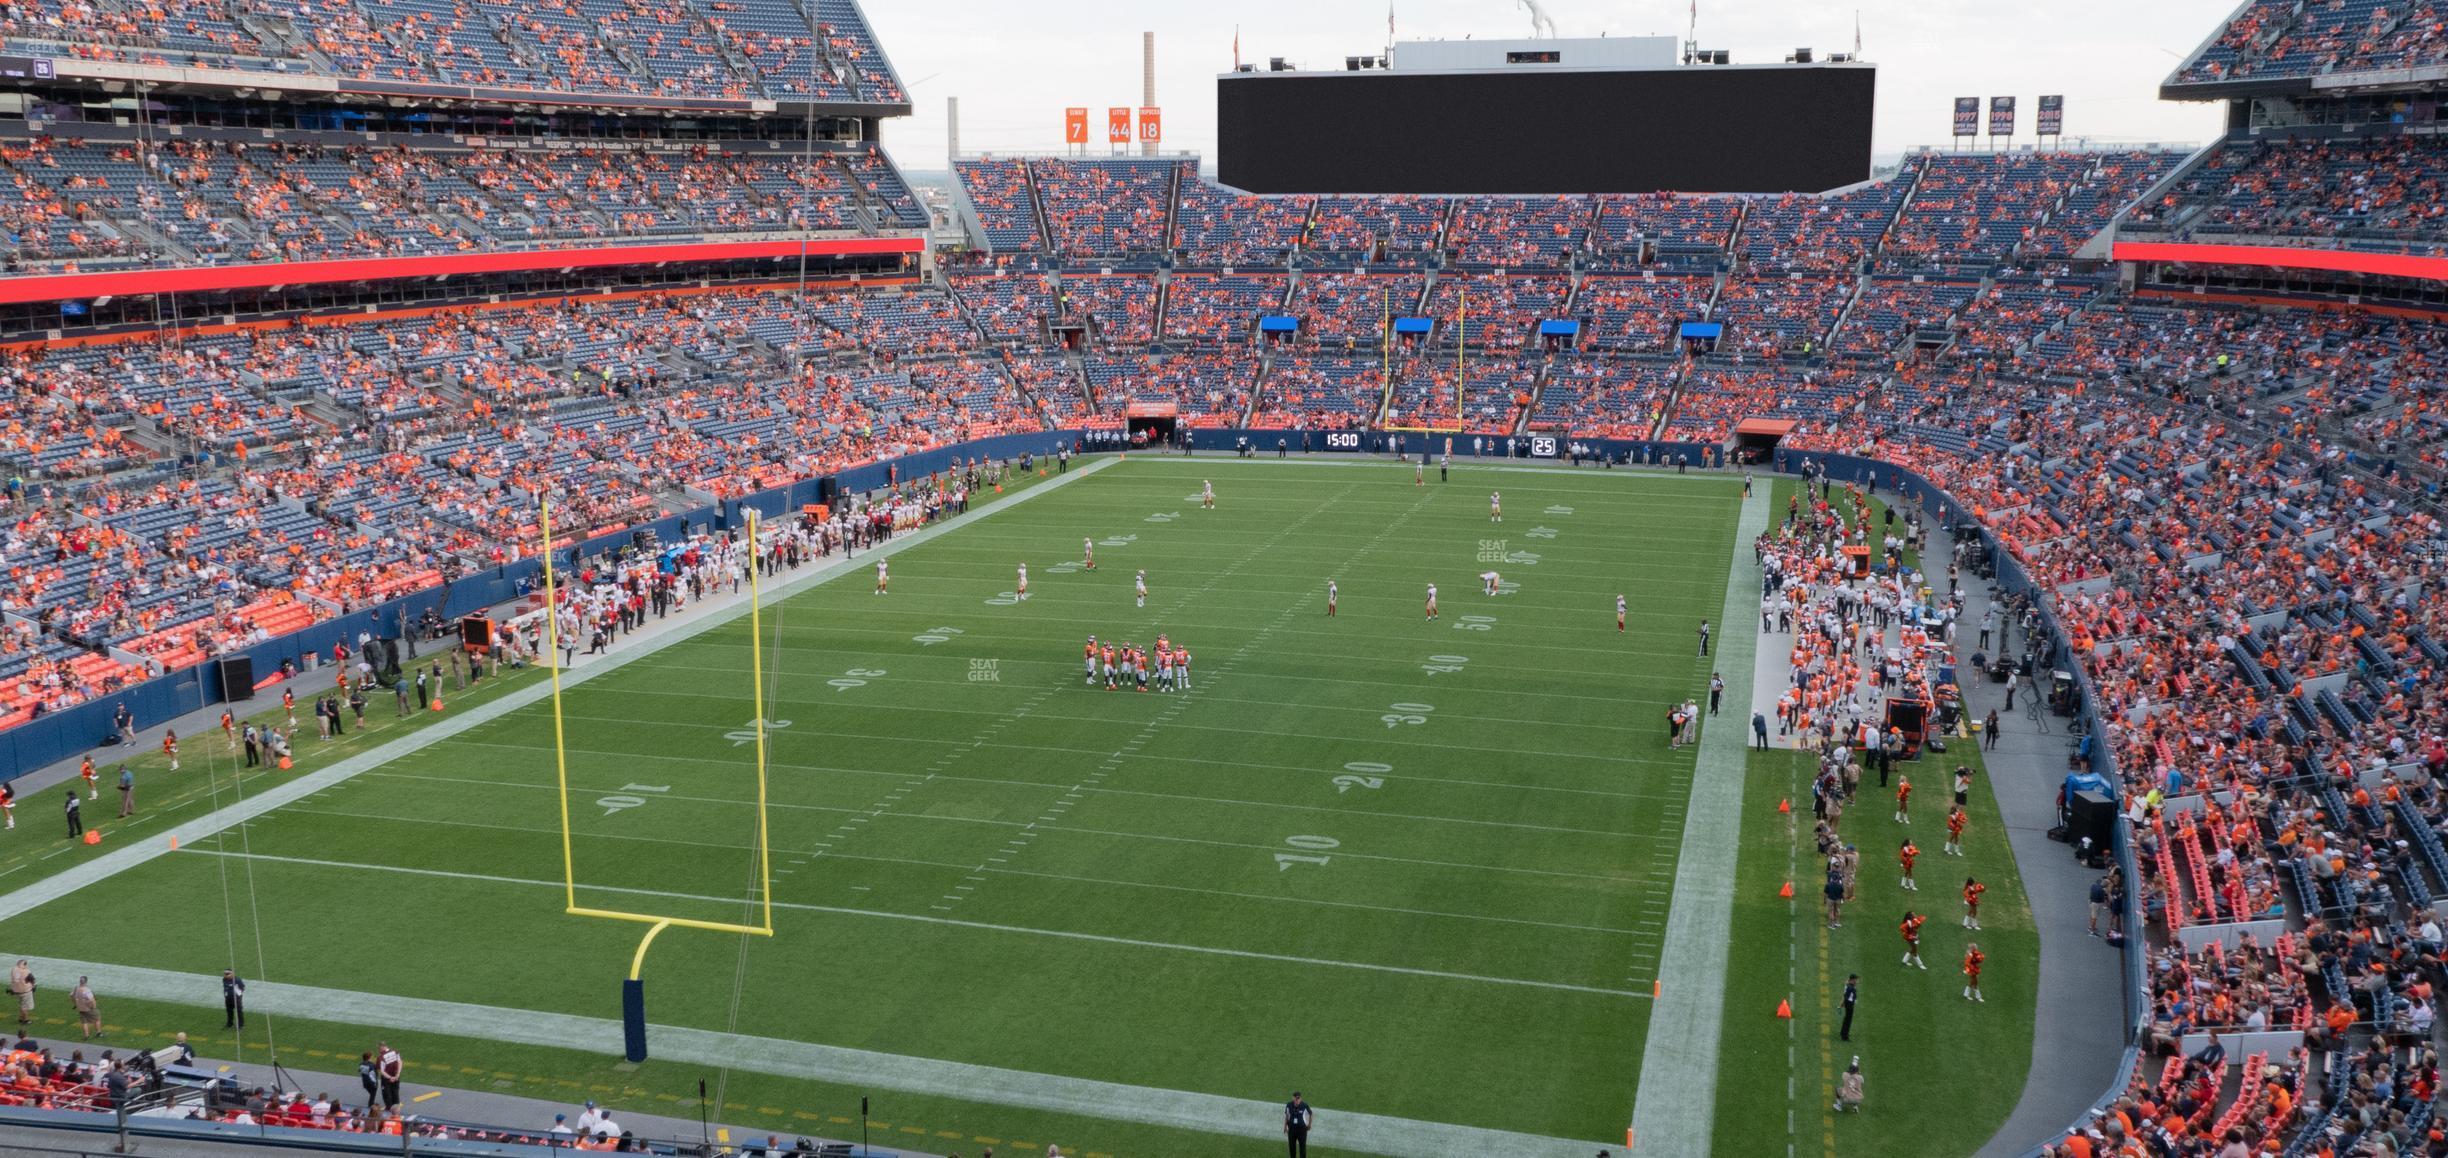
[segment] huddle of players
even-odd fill
[[[1101,643],[1091,635],[1083,649],[1085,685],[1095,687],[1101,673],[1105,688],[1109,691],[1131,686],[1144,693],[1150,690],[1151,677],[1158,691],[1187,690],[1191,685],[1191,653],[1184,647],[1177,647],[1164,635],[1160,634],[1152,651],[1142,649],[1129,641]]]

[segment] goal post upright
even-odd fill
[[[750,582],[751,663],[755,716],[751,725],[755,741],[757,897],[760,924],[724,922],[583,906],[577,903],[573,827],[571,822],[558,622],[562,604],[560,577],[554,561],[550,502],[540,503],[539,522],[546,597],[546,664],[551,677],[557,793],[564,869],[564,910],[567,915],[648,925],[622,984],[625,1056],[631,1063],[646,1060],[646,1027],[642,971],[648,948],[664,930],[675,927],[748,936],[774,936],[773,915],[766,712],[764,692],[761,605],[762,592],[757,562],[759,520],[753,509],[748,511],[746,561]]]

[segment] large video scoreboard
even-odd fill
[[[1218,177],[1227,185],[1259,193],[1399,193],[1444,194],[1822,191],[1869,178],[1875,69],[1867,63],[1737,66],[1694,65],[1639,69],[1561,69],[1232,73],[1218,78]]]

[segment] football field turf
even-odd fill
[[[775,936],[768,940],[674,928],[657,939],[644,967],[654,1023],[875,1052],[881,1079],[925,1088],[932,1059],[1170,1093],[1278,1103],[1295,1087],[1321,1106],[1320,1152],[1334,1151],[1336,1112],[1605,1144],[1629,1119],[1695,752],[1665,745],[1669,703],[1707,695],[1693,630],[1722,605],[1740,485],[1730,478],[1465,466],[1415,487],[1410,466],[1131,458],[891,556],[891,595],[875,595],[867,563],[763,610]],[[469,728],[8,921],[8,953],[207,975],[233,963],[251,977],[331,990],[608,1019],[643,926],[565,915],[552,707],[539,702]],[[748,620],[737,619],[571,685],[562,704],[577,902],[585,907],[755,923],[755,776]],[[1169,694],[1082,686],[1080,648],[1089,635],[1150,644],[1162,633],[1195,653],[1193,689]],[[974,1133],[1014,1106],[1061,1109],[1021,1081],[995,1104],[945,1111]],[[1421,596],[1434,582],[1444,614],[1424,622]],[[482,1021],[424,1029],[484,1039]],[[1630,598],[1631,631],[1615,631],[1616,594]],[[1098,540],[1094,572],[1077,567],[1083,537]],[[1341,584],[1340,614],[1324,614],[1327,580]],[[1135,607],[1131,579],[1144,567],[1151,596]],[[1489,491],[1504,492],[1505,522],[1489,522]],[[1025,561],[1032,597],[1010,594]],[[927,1093],[959,1104],[957,1081]],[[1198,507],[1212,477],[1219,509]]]

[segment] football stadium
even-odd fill
[[[0,1154],[1125,1156],[2207,1158],[2448,1155],[2435,1115],[2448,825],[2448,2],[2244,0],[2095,112],[2055,91],[1933,100],[1891,141],[1894,94],[1988,88],[1984,61],[1933,54],[1770,48],[1673,9],[1674,36],[1566,35],[1536,0],[1411,38],[1369,32],[1339,61],[1271,56],[1279,31],[1201,12],[1212,51],[1132,38],[1135,105],[1036,105],[893,29],[992,19],[966,0],[310,0],[30,0],[0,8],[0,557],[0,951],[16,1021],[0,1039]],[[2205,127],[2191,144],[2065,133],[2165,105]],[[987,136],[1043,146],[964,150],[958,90]],[[941,162],[911,127],[945,110]],[[1014,48],[1010,72],[1070,68]]]

